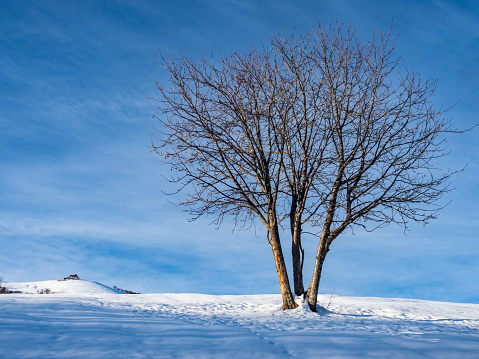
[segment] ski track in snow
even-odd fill
[[[14,294],[0,296],[0,358],[35,358],[39,357],[96,358],[292,358],[306,356],[316,358],[479,358],[479,305],[399,299],[342,297],[334,296],[328,312],[312,313],[302,302],[296,310],[284,311],[280,309],[281,297],[277,295],[219,296],[196,294],[147,294],[141,295],[87,294],[83,284],[81,294],[62,294],[40,295]],[[321,304],[329,304],[330,296],[324,295],[317,300]]]

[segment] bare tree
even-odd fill
[[[181,202],[195,218],[206,214],[214,216],[218,225],[229,215],[239,227],[250,227],[258,218],[267,229],[269,243],[273,252],[285,309],[295,308],[280,240],[280,226],[289,226],[291,232],[294,291],[297,295],[307,294],[311,310],[316,310],[318,288],[324,261],[333,241],[348,228],[358,226],[371,230],[394,222],[406,226],[409,221],[428,222],[440,207],[435,204],[449,189],[448,180],[453,173],[436,168],[435,161],[446,154],[442,134],[452,132],[443,110],[435,111],[432,104],[436,81],[430,80],[422,81],[417,73],[394,74],[399,60],[393,57],[394,47],[388,34],[377,33],[371,42],[362,43],[351,29],[337,23],[326,28],[320,24],[303,37],[278,35],[271,38],[272,48],[252,49],[245,55],[221,56],[218,62],[204,57],[199,63],[182,56],[175,58],[166,55],[160,58],[170,75],[171,87],[163,88],[158,84],[161,95],[159,102],[163,115],[157,118],[161,122],[160,135],[153,139],[153,149],[172,170],[171,181],[180,185],[179,191],[188,188],[187,198]],[[311,282],[305,292],[303,282],[304,251],[301,244],[303,228],[306,224],[313,228],[319,240]]]
[[[301,93],[300,103],[293,107],[295,132],[287,146],[288,154],[284,162],[285,176],[290,188],[293,268],[301,261],[301,251],[295,250],[295,244],[301,246],[301,227],[307,222],[318,229],[319,241],[312,278],[306,293],[312,310],[316,310],[318,288],[323,264],[332,242],[349,227],[358,226],[371,230],[394,222],[406,226],[409,221],[427,223],[441,207],[435,204],[449,189],[449,178],[456,172],[444,171],[436,167],[436,160],[446,155],[443,133],[452,132],[449,120],[443,117],[445,111],[433,109],[432,101],[437,81],[430,79],[423,81],[418,74],[406,71],[405,75],[392,76],[399,60],[393,57],[394,47],[388,34],[377,33],[369,43],[361,43],[352,29],[335,24],[327,28],[319,24],[316,29],[302,38],[279,36],[273,38],[273,45],[296,80],[294,88]],[[294,271],[295,294],[301,294],[302,265]]]

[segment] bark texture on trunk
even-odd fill
[[[281,292],[283,301],[283,310],[297,308],[297,304],[294,302],[294,298],[291,289],[288,277],[287,270],[285,263],[281,245],[279,236],[279,232],[277,224],[273,224],[269,229],[271,238],[270,241],[276,265]]]

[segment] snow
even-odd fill
[[[39,291],[49,289],[54,293],[67,294],[98,294],[103,293],[120,294],[121,292],[99,283],[90,281],[80,280],[49,280],[45,281],[41,281],[21,283],[4,283],[4,286],[13,291],[20,291],[24,293],[35,294]]]
[[[296,310],[280,311],[281,297],[277,295],[220,296],[197,294],[167,294],[117,295],[113,289],[94,282],[80,281],[59,282],[59,289],[53,289],[52,281],[26,283],[5,283],[8,289],[50,285],[50,289],[64,293],[58,294],[16,294],[0,295],[0,358],[187,358],[298,358],[302,357],[323,358],[479,358],[479,305],[398,299],[341,297],[328,295],[320,296],[318,302],[328,308],[328,312],[312,313],[302,303]]]

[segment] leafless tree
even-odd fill
[[[159,107],[163,113],[158,119],[162,126],[151,147],[172,170],[171,181],[180,185],[179,191],[188,188],[187,198],[181,202],[195,218],[206,214],[214,216],[218,225],[229,215],[240,227],[249,227],[258,218],[267,229],[269,243],[273,251],[285,310],[295,307],[280,240],[280,226],[288,219],[291,234],[294,290],[298,296],[306,293],[311,310],[316,310],[318,288],[323,264],[332,242],[348,228],[358,226],[371,230],[394,222],[405,225],[410,221],[427,222],[438,211],[437,200],[449,190],[448,181],[453,172],[436,168],[436,160],[447,154],[442,134],[452,131],[443,111],[434,110],[432,103],[436,82],[431,79],[424,81],[414,72],[396,75],[398,60],[393,57],[394,47],[389,35],[377,32],[372,41],[363,44],[351,29],[337,23],[327,27],[320,24],[305,36],[279,34],[271,38],[271,48],[252,49],[245,55],[235,54],[221,56],[218,62],[206,57],[197,63],[185,57],[160,56],[170,76],[171,87],[158,87],[161,93]],[[301,242],[303,227],[306,223],[313,228],[319,240],[312,279],[305,292],[303,283],[304,252]]]
[[[300,296],[302,289],[301,227],[307,222],[318,229],[319,241],[312,278],[306,293],[312,310],[316,310],[318,288],[323,264],[332,242],[349,227],[358,226],[371,230],[394,222],[406,226],[409,221],[427,223],[441,207],[436,203],[449,189],[449,179],[456,172],[437,169],[437,160],[447,154],[443,135],[447,132],[459,132],[451,130],[449,120],[443,117],[445,111],[434,109],[432,103],[436,81],[431,79],[423,81],[415,71],[393,76],[399,60],[393,57],[394,47],[389,34],[376,33],[371,42],[361,43],[352,29],[334,23],[328,29],[321,25],[303,38],[279,36],[273,38],[272,44],[296,80],[294,88],[300,93],[300,102],[293,106],[293,124],[296,131],[286,146],[288,150],[284,160],[285,177],[290,188],[291,202],[291,220],[295,293]]]

